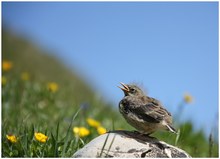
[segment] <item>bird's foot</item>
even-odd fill
[[[156,139],[157,138],[153,137],[149,135],[153,133],[142,133],[138,131],[134,130],[133,132],[137,137],[146,138]]]
[[[141,133],[138,131],[135,130],[132,132],[136,135],[140,135]]]

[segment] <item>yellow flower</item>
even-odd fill
[[[55,92],[58,90],[58,84],[54,82],[51,82],[47,84],[47,89],[52,92],[54,93]]]
[[[4,76],[2,76],[2,85],[5,85],[7,82],[7,78]]]
[[[30,78],[29,74],[27,72],[23,72],[21,75],[21,79],[24,81],[28,81]]]
[[[101,135],[106,133],[107,131],[104,127],[100,126],[97,128],[98,135],[99,133]]]
[[[17,139],[15,135],[6,135],[6,138],[12,143],[16,143],[17,141]]]
[[[91,118],[87,118],[87,123],[92,127],[98,128],[101,124],[99,124],[101,123]]]
[[[186,93],[185,93],[184,97],[184,101],[187,103],[192,103],[193,99],[193,98],[190,94]]]
[[[45,134],[35,132],[35,139],[40,142],[45,143],[47,141],[48,137],[49,136],[43,135]]]
[[[84,127],[75,127],[73,128],[73,132],[76,136],[83,137],[88,136],[90,133],[88,129]]]
[[[3,71],[9,71],[12,67],[13,66],[11,61],[5,60],[2,62],[2,67]]]

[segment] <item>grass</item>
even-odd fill
[[[11,68],[3,70],[2,77],[2,157],[71,157],[77,150],[81,148],[87,143],[100,134],[96,129],[101,126],[107,130],[115,130],[119,129],[130,130],[134,130],[125,121],[118,111],[114,109],[111,105],[107,104],[96,96],[93,90],[81,78],[61,64],[56,58],[50,56],[31,44],[27,40],[15,36],[7,31],[3,30],[2,35],[2,59],[7,62],[6,60],[12,64]],[[194,131],[191,121],[184,123],[177,123],[180,134],[177,136],[170,133],[155,133],[154,136],[170,144],[180,147],[194,157],[218,157],[218,142],[213,139],[207,139],[202,131]],[[41,142],[35,135],[35,133],[42,133],[48,137],[46,142]],[[90,125],[87,121],[88,118],[95,119],[99,124]],[[7,135],[15,135],[17,142],[13,142],[7,139]],[[77,128],[74,133],[73,128]]]

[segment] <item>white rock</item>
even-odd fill
[[[159,141],[155,138],[147,136],[148,135],[139,134],[138,132],[122,131],[113,131],[99,136],[86,145],[81,149],[76,152],[73,156],[74,157],[79,157],[86,158],[93,157],[91,158],[102,157],[116,157],[121,158],[126,157],[130,158],[153,157],[170,157],[174,158],[181,157],[181,158],[186,157],[191,157],[184,151],[178,148],[161,141]]]

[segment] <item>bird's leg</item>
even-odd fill
[[[157,139],[156,138],[151,136],[149,135],[153,133],[147,133],[141,132],[134,130],[133,133],[138,136],[141,137],[149,138],[153,139]]]

